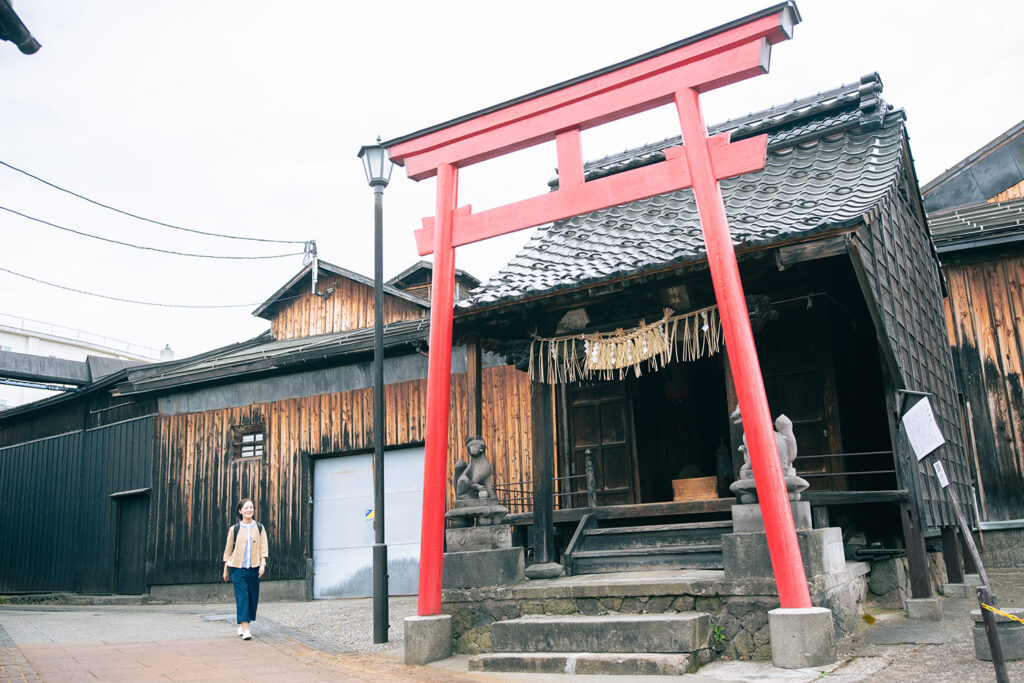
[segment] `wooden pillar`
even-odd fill
[[[739,473],[744,461],[743,453],[740,449],[743,445],[743,428],[741,424],[737,424],[729,419],[729,440],[730,458],[732,469],[732,481],[736,481],[739,477]],[[733,379],[728,350],[722,348],[722,352],[726,398],[726,410],[730,413],[737,405],[736,391]]]
[[[970,574],[978,574],[979,570],[968,547],[966,539],[962,533],[958,536],[961,547],[965,573]]]
[[[948,583],[963,583],[963,572],[961,566],[958,538],[958,534],[955,527],[951,526],[944,526],[942,529],[942,539],[943,551]]]
[[[530,383],[532,426],[533,511],[533,542],[535,563],[546,563],[554,561],[554,529],[553,520],[554,498],[554,451],[551,386],[537,382]]]
[[[911,590],[911,598],[932,598],[932,591],[928,573],[927,553],[924,538],[921,532],[917,506],[909,501],[900,505],[902,527],[907,551]]]
[[[482,354],[479,337],[475,335],[469,335],[465,341],[466,353],[467,379],[467,437],[482,436],[483,429],[482,422]]]

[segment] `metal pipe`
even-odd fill
[[[375,541],[373,552],[373,620],[374,643],[388,642],[388,594],[387,549],[385,538],[384,458],[383,451],[385,438],[384,427],[383,330],[383,184],[374,184],[374,229],[375,251],[374,292],[374,451],[373,464],[374,486],[374,519]]]

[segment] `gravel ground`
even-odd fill
[[[371,599],[345,599],[317,600],[309,602],[268,602],[259,604],[259,613],[279,623],[303,632],[312,637],[332,644],[342,652],[361,652],[369,654],[396,650],[402,647],[404,635],[403,627],[405,617],[416,615],[416,596],[406,597],[394,597],[389,599],[389,627],[388,642],[377,645],[373,644],[373,608]]]

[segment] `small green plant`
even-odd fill
[[[716,624],[712,624],[711,631],[711,636],[714,642],[718,644],[724,641],[724,629],[720,625]]]

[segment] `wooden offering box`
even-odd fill
[[[672,480],[674,501],[692,501],[718,499],[718,476],[710,476]]]

